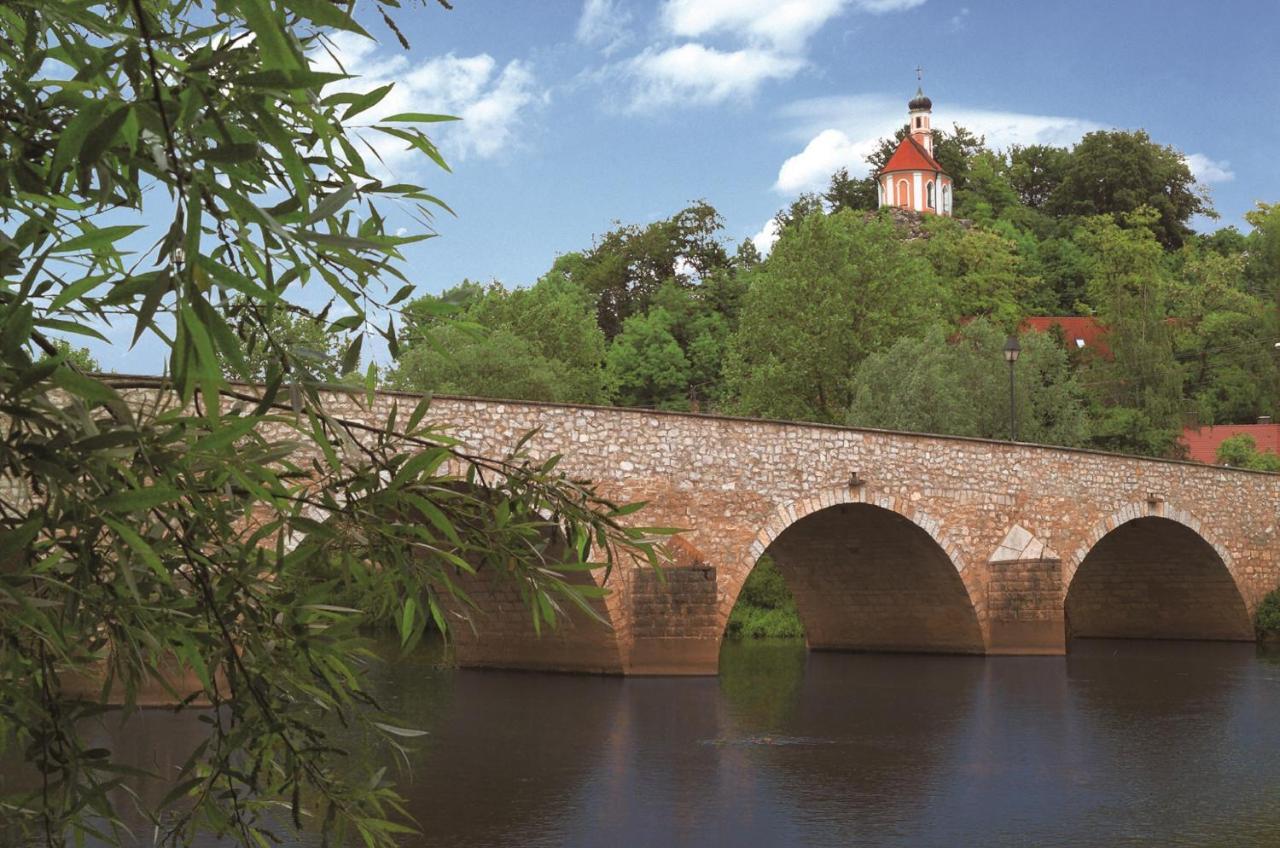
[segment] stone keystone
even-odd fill
[[[1009,531],[990,559],[991,563],[1035,560],[1059,560],[1058,554],[1020,525],[1015,524]]]

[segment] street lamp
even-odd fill
[[[1021,349],[1016,335],[1010,335],[1003,349],[1004,358],[1009,363],[1009,388],[1010,410],[1010,440],[1017,442],[1017,429],[1014,370],[1015,364],[1020,354]]]

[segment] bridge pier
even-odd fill
[[[1062,561],[1057,554],[1020,525],[1014,525],[988,562],[986,580],[986,606],[987,654],[1022,655],[1062,655],[1066,653],[1066,642]]]

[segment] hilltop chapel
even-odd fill
[[[950,216],[952,212],[952,190],[951,179],[933,156],[933,139],[930,122],[932,102],[923,92],[919,87],[916,96],[908,102],[909,118],[909,133],[904,137],[877,176],[879,206],[897,207],[922,213]]]

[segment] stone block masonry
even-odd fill
[[[641,567],[620,567],[609,577],[608,629],[588,620],[537,639],[508,596],[484,592],[475,645],[458,651],[465,664],[623,673],[716,673],[718,640],[744,581],[763,551],[773,553],[796,598],[814,648],[966,652],[1062,653],[1069,635],[1252,639],[1251,615],[1262,596],[1280,583],[1277,517],[1280,512],[1280,475],[1052,447],[794,423],[624,409],[436,397],[428,415],[477,453],[501,454],[534,429],[528,448],[536,458],[561,453],[564,472],[595,481],[602,494],[619,501],[647,501],[636,523],[683,528],[680,557],[664,585]],[[387,392],[367,406],[362,395],[332,394],[331,411],[372,424],[384,423],[393,403],[409,409],[419,398]]]

